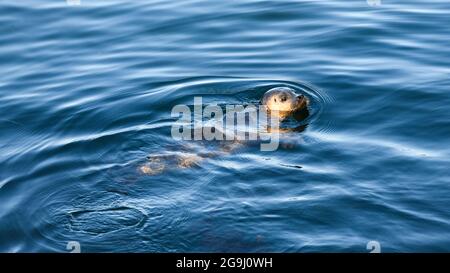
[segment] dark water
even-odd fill
[[[82,252],[134,252],[215,251],[274,252],[367,252],[368,241],[378,241],[382,252],[450,252],[450,114],[450,3],[446,1],[383,1],[379,6],[371,6],[365,1],[126,1],[119,0],[95,1],[82,0],[81,6],[67,6],[64,0],[0,2],[0,252],[65,252],[68,241],[79,241]],[[308,91],[313,101],[313,115],[306,130],[296,134],[296,147],[263,153],[256,147],[248,147],[222,157],[210,159],[193,168],[170,169],[159,175],[145,176],[136,170],[148,154],[176,148],[178,144],[170,135],[172,106],[183,103],[192,105],[194,95],[202,95],[205,101],[225,104],[257,101],[266,90],[277,85]]]

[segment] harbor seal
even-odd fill
[[[167,151],[163,154],[159,154],[149,155],[145,163],[141,165],[138,169],[140,173],[148,175],[156,175],[161,173],[167,169],[167,167],[188,168],[198,166],[201,161],[211,158],[219,157],[227,154],[243,145],[242,141],[235,140],[233,141],[225,141],[216,151],[204,153],[199,151],[203,148],[189,145],[191,149],[183,149],[186,151]],[[291,116],[296,120],[304,120],[308,115],[308,109],[309,101],[305,95],[295,93],[293,89],[286,87],[275,87],[265,92],[260,102],[266,109],[271,116],[281,121]],[[277,126],[276,132],[298,132],[305,130],[305,124],[294,128],[284,129]],[[289,143],[281,147],[290,147],[293,145]],[[268,132],[275,132],[274,130],[268,128]]]

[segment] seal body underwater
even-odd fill
[[[161,173],[170,168],[188,168],[198,166],[201,161],[226,155],[230,153],[243,145],[243,141],[234,140],[232,141],[221,141],[222,145],[217,148],[217,150],[210,152],[197,152],[203,150],[197,145],[191,145],[186,149],[187,145],[181,145],[180,151],[168,151],[164,153],[151,154],[147,158],[146,162],[141,165],[138,169],[139,172],[146,175],[156,175]],[[288,87],[275,87],[265,92],[260,102],[271,116],[279,120],[280,122],[289,117],[293,117],[294,119],[299,121],[305,119],[309,114],[308,110],[309,100],[304,94],[298,94],[292,89]],[[284,129],[278,128],[277,132],[284,132],[303,131],[305,128],[305,124],[292,129]],[[286,147],[293,147],[289,143]]]

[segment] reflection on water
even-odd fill
[[[65,251],[68,241],[80,242],[82,252],[175,252],[179,251],[272,252],[367,252],[368,241],[380,242],[382,252],[429,251],[449,252],[449,193],[450,94],[448,37],[450,4],[445,1],[387,1],[372,6],[366,1],[181,1],[140,1],[133,3],[117,0],[83,2],[78,6],[69,6],[63,1],[24,1],[0,5],[0,125],[0,252]],[[278,86],[290,87],[310,98],[309,115],[302,117],[303,125],[289,119],[285,125],[299,130],[282,135],[280,150],[262,153],[258,143],[249,142],[228,151],[221,143],[204,141],[182,142],[171,138],[172,108],[180,103],[193,107],[194,96],[201,96],[205,104],[258,104],[265,91]],[[154,175],[143,175],[138,168],[156,154],[177,154],[206,155],[210,153],[217,155],[181,168],[169,167]]]

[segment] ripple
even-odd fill
[[[80,241],[83,252],[158,252],[195,251],[257,252],[336,251],[364,252],[368,240],[378,240],[385,252],[424,251],[448,252],[450,228],[448,222],[450,116],[448,24],[449,1],[383,1],[381,6],[370,6],[364,0],[350,4],[344,1],[127,1],[83,1],[81,6],[69,6],[63,1],[23,1],[0,4],[0,70],[0,224],[0,252],[66,252],[67,241]],[[139,169],[149,155],[208,154],[223,150],[223,143],[206,141],[189,144],[174,140],[169,132],[174,121],[170,110],[177,104],[193,105],[194,96],[202,96],[205,104],[257,104],[266,90],[280,86],[290,87],[310,98],[310,116],[304,121],[303,131],[284,135],[280,150],[268,153],[260,151],[258,142],[251,142],[202,161],[191,168],[177,168],[174,160],[164,173],[152,176],[140,174]]]
[[[83,232],[95,235],[116,231],[125,228],[131,228],[137,226],[143,221],[145,221],[145,216],[139,210],[126,207],[115,207],[99,210],[82,210],[74,211],[69,213],[70,221],[69,228],[75,232]]]

